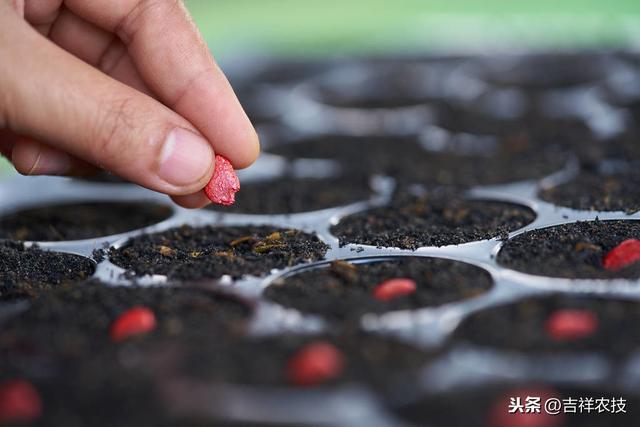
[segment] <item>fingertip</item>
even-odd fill
[[[237,150],[231,161],[235,169],[243,169],[252,165],[257,159],[260,153],[260,144],[259,137],[252,125],[249,134],[247,138],[247,142],[243,145],[242,149]]]
[[[205,207],[211,203],[209,199],[205,195],[204,191],[200,191],[192,194],[176,196],[170,196],[173,202],[184,208],[191,209],[199,209]]]

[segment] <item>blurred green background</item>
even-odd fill
[[[561,48],[591,46],[631,45],[640,34],[640,0],[538,0],[534,1],[514,0],[334,0],[314,1],[292,0],[188,0],[187,3],[215,54],[224,57],[245,51],[307,56],[341,53],[378,52],[389,50],[446,49],[464,50],[530,48]]]
[[[562,49],[596,47],[615,47],[640,48],[640,0],[539,0],[535,1],[513,0],[397,0],[393,1],[373,0],[186,0],[187,4],[211,48],[222,65],[238,57],[271,55],[304,57],[330,55],[428,51],[462,52],[537,49]],[[11,171],[6,161],[0,160],[0,171]]]

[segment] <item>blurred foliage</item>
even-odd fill
[[[187,0],[187,4],[214,52],[225,57],[236,54],[253,53],[306,56],[345,53],[424,50],[429,49],[465,51],[482,49],[567,48],[601,46],[636,46],[640,37],[640,1],[634,0],[562,0],[519,1],[515,0],[402,0],[393,1],[373,0],[325,0],[321,2],[297,0]]]

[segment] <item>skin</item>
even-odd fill
[[[236,170],[246,167],[255,161],[259,151],[258,137],[227,80],[214,61],[182,2],[178,0],[0,0],[0,152],[11,160],[18,172],[27,175],[85,175],[102,168],[150,189],[170,195],[175,202],[185,207],[197,208],[208,204],[203,189],[213,174],[215,153],[228,158]]]

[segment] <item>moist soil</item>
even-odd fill
[[[91,203],[56,205],[36,208],[19,211],[0,218],[0,238],[30,241],[51,241],[78,240],[118,234],[156,224],[170,217],[173,210],[167,206],[148,203],[120,202],[97,202]]]
[[[491,135],[498,138],[498,146],[492,149],[499,154],[495,161],[499,161],[502,155],[502,164],[496,164],[496,167],[509,168],[534,167],[525,165],[527,156],[534,160],[548,158],[557,170],[559,161],[566,161],[568,157],[575,157],[584,165],[591,166],[603,159],[604,148],[595,138],[590,128],[581,119],[547,117],[534,111],[527,111],[523,116],[512,119],[503,119],[491,116],[482,111],[482,107],[462,107],[451,104],[441,104],[437,111],[437,125],[450,132],[461,135]],[[519,163],[512,165],[508,163],[510,157]],[[536,167],[542,171],[548,170],[538,166]],[[552,161],[553,156],[558,158]]]
[[[506,242],[497,257],[498,263],[505,267],[534,275],[563,278],[589,279],[640,278],[640,263],[636,263],[617,271],[606,270],[603,265],[603,259],[611,250],[627,239],[640,239],[640,221],[597,221],[578,222],[531,231],[515,237]]]
[[[605,151],[607,158],[629,162],[630,161],[638,163],[640,160],[640,125],[635,124],[640,122],[640,101],[637,108],[638,114],[633,118],[633,122],[626,131],[617,137],[604,143]]]
[[[15,378],[26,379],[35,385],[43,399],[45,411],[43,419],[34,425],[127,425],[161,425],[168,416],[166,410],[172,402],[163,402],[160,391],[172,378],[262,386],[290,386],[286,371],[288,360],[299,350],[309,343],[321,340],[330,342],[342,352],[346,363],[342,375],[321,386],[328,386],[360,381],[379,387],[396,387],[396,381],[403,383],[427,363],[429,355],[413,347],[393,340],[352,330],[339,335],[307,336],[286,335],[277,337],[252,339],[245,335],[250,308],[239,300],[205,290],[163,287],[111,287],[95,282],[89,282],[62,289],[35,300],[28,309],[4,323],[0,335],[0,381]],[[158,325],[153,332],[118,343],[109,341],[109,327],[120,314],[135,306],[149,307],[155,313]]]
[[[434,88],[429,90],[428,85],[435,86],[434,79],[438,79],[442,72],[435,69],[430,69],[422,65],[404,63],[406,64],[395,64],[391,67],[383,65],[379,70],[373,70],[373,74],[359,84],[346,86],[342,84],[336,85],[329,82],[320,85],[317,89],[319,100],[322,104],[338,108],[367,110],[365,109],[399,109],[431,104],[438,101]]]
[[[498,86],[518,88],[530,92],[546,90],[568,88],[597,82],[606,77],[610,67],[605,63],[606,58],[597,55],[576,53],[578,54],[549,54],[529,55],[514,62],[513,66],[494,69],[489,68],[482,72],[484,81]]]
[[[198,348],[202,341],[220,340],[243,333],[250,311],[246,305],[232,298],[208,292],[191,289],[123,287],[111,287],[98,283],[89,282],[55,291],[35,300],[26,311],[3,323],[0,334],[0,381],[15,378],[25,379],[34,384],[42,398],[44,409],[43,418],[32,425],[54,426],[63,425],[67,426],[160,425],[167,414],[156,393],[157,383],[166,373],[155,369],[154,359],[164,355],[147,353],[146,348],[158,342],[173,342],[186,347]],[[154,310],[158,324],[153,332],[116,344],[109,340],[109,327],[120,314],[134,306],[144,306]]]
[[[270,152],[289,158],[312,158],[333,159],[341,162],[345,168],[359,175],[381,174],[393,177],[401,184],[418,183],[430,188],[443,186],[447,187],[466,188],[478,185],[488,185],[540,178],[561,170],[566,164],[568,157],[566,150],[558,146],[549,146],[543,150],[529,148],[529,138],[519,136],[504,140],[498,149],[494,147],[482,150],[484,154],[463,153],[454,151],[431,151],[423,148],[417,139],[402,137],[363,137],[325,136],[278,145],[268,148]]]
[[[575,209],[595,211],[621,211],[632,213],[640,210],[640,172],[634,169],[627,172],[606,174],[590,171],[583,171],[574,179],[564,184],[546,189],[540,192],[540,198],[556,205],[569,207]]]
[[[286,372],[287,363],[294,354],[308,344],[319,341],[328,342],[335,346],[344,356],[345,364],[343,372],[335,378],[315,387],[321,387],[356,382],[362,382],[383,388],[392,388],[396,386],[396,381],[403,382],[425,365],[429,358],[428,354],[412,346],[387,338],[352,330],[343,334],[315,336],[285,335],[271,338],[259,338],[255,340],[245,340],[223,348],[220,341],[211,340],[205,343],[196,351],[186,354],[182,364],[182,373],[192,378],[217,382],[262,386],[292,386]]]
[[[21,243],[9,241],[0,242],[0,301],[5,301],[21,299],[32,299],[55,288],[73,284],[83,280],[92,275],[95,269],[94,264],[88,259],[77,255],[40,250],[38,247],[27,248]]]
[[[313,211],[346,205],[360,201],[368,200],[372,195],[367,177],[355,176],[342,176],[334,178],[321,179],[309,178],[282,178],[274,180],[242,184],[241,191],[236,194],[236,202],[230,206],[211,205],[209,209],[225,212],[249,214],[263,214],[267,215],[296,213]]]
[[[354,214],[344,218],[336,225],[331,228],[331,232],[338,237],[341,245],[352,244],[363,244],[381,247],[397,247],[405,249],[415,249],[425,246],[438,246],[454,245],[498,237],[505,238],[509,232],[519,229],[532,222],[536,217],[533,211],[523,206],[502,202],[467,200],[455,197],[434,197],[426,196],[404,196],[392,201],[389,205]]]
[[[452,342],[467,342],[480,346],[534,353],[546,353],[595,351],[614,356],[627,356],[640,346],[640,332],[636,327],[640,319],[640,303],[629,301],[599,298],[584,298],[555,295],[551,297],[530,299],[481,311],[470,316],[461,323],[452,337]],[[551,314],[562,309],[588,310],[596,316],[598,323],[597,331],[591,336],[576,340],[560,341],[552,339],[546,332],[546,322]]]
[[[161,232],[133,237],[124,247],[118,249],[112,248],[109,252],[109,258],[113,263],[138,275],[156,274],[179,280],[202,279],[214,279],[226,275],[237,278],[247,275],[260,276],[269,273],[272,269],[289,267],[299,264],[321,260],[329,247],[315,236],[298,230],[277,228],[268,226],[219,227],[198,227],[185,226]]]
[[[488,291],[492,286],[492,279],[487,272],[473,265],[444,259],[420,257],[404,257],[381,262],[355,263],[336,261],[326,266],[302,271],[296,274],[279,280],[266,289],[265,297],[279,304],[305,312],[320,315],[331,321],[357,320],[366,313],[382,313],[390,311],[416,309],[436,306],[473,297]],[[410,278],[416,282],[417,288],[413,294],[388,301],[379,301],[373,297],[373,290],[379,284],[391,278]]]
[[[531,384],[491,384],[466,389],[460,388],[437,395],[431,395],[399,408],[396,413],[402,420],[410,422],[412,426],[447,427],[496,427],[519,426],[572,427],[603,427],[607,426],[632,427],[640,424],[640,398],[624,390],[616,390],[606,384],[584,388],[576,386],[558,386],[533,383]],[[561,413],[553,416],[547,415],[541,406],[541,414],[527,416],[508,414],[510,398],[518,396],[524,406],[527,396],[542,398],[542,405],[548,398],[557,398],[564,403],[568,399],[574,399],[572,407],[576,409],[575,413]],[[580,413],[579,408],[580,398],[585,402],[591,398],[592,409],[596,407],[597,399],[609,399],[608,409],[600,413],[596,411]],[[626,398],[625,413],[611,413],[610,399],[616,399]]]

